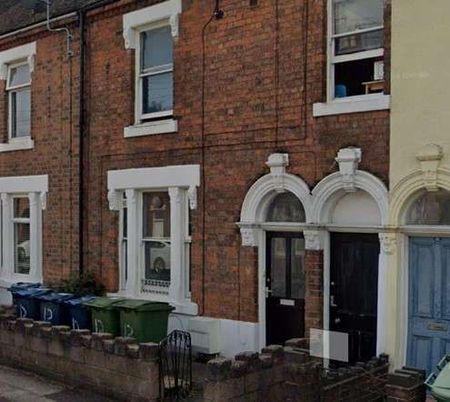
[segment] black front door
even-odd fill
[[[304,269],[304,240],[302,235],[297,233],[287,233],[267,232],[266,289],[266,344],[283,344],[287,339],[304,337],[304,296],[305,292]]]
[[[330,330],[347,333],[349,337],[349,359],[351,363],[367,360],[376,355],[377,303],[379,246],[379,240],[377,234],[331,233],[330,296]]]

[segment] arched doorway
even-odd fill
[[[388,194],[385,185],[372,174],[357,169],[361,156],[361,151],[356,148],[348,148],[339,151],[337,159],[340,171],[325,177],[313,190],[313,221],[324,230],[324,239],[323,243],[324,255],[324,329],[348,334],[348,360],[352,362],[368,360],[377,353],[383,351],[384,329],[383,325],[384,309],[384,288],[386,259],[380,244],[388,217]]]
[[[305,291],[304,270],[305,243],[303,233],[311,219],[311,197],[309,188],[305,182],[297,176],[287,173],[288,154],[271,154],[266,164],[270,167],[270,172],[256,181],[247,192],[242,206],[239,226],[241,231],[242,245],[258,247],[258,308],[259,346],[263,347],[271,343],[281,343],[290,338],[304,336],[304,295]]]

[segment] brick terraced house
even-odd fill
[[[169,302],[175,307],[169,327],[190,330],[197,350],[229,356],[293,338],[308,337],[310,329],[322,328],[349,333],[351,361],[363,360],[386,350],[388,329],[385,325],[385,284],[387,259],[390,97],[390,0],[222,0],[218,3],[202,0],[102,0],[52,0],[49,26],[45,22],[45,5],[39,0],[3,0],[0,10],[0,94],[1,302],[8,301],[7,286],[19,280],[52,282],[78,270],[93,271],[112,294]]]

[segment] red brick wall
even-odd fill
[[[77,244],[78,212],[77,179],[78,161],[77,151],[78,147],[77,119],[78,57],[73,58],[69,63],[65,57],[66,46],[63,36],[36,30],[20,36],[0,40],[0,51],[34,41],[38,42],[34,70],[32,77],[32,137],[34,141],[34,149],[11,152],[0,153],[0,177],[49,174],[49,193],[46,212],[44,210],[43,253],[44,275],[46,281],[54,281],[62,276],[67,276],[71,270],[78,269],[78,248]],[[0,80],[0,141],[7,142],[8,138],[7,123],[8,104],[5,89],[6,81]],[[78,55],[78,41],[75,34],[73,49]],[[70,90],[70,75],[72,75],[72,94]]]
[[[257,321],[257,253],[255,249],[240,246],[241,240],[236,224],[245,194],[256,179],[268,171],[265,162],[269,154],[279,151],[288,152],[290,160],[289,172],[299,175],[312,187],[326,175],[336,170],[334,158],[339,148],[351,145],[363,148],[361,168],[373,173],[386,182],[388,175],[388,111],[316,118],[312,117],[312,103],[325,100],[326,82],[326,0],[293,1],[281,0],[259,0],[256,6],[250,6],[248,1],[227,0],[220,3],[225,13],[223,20],[212,21],[206,30],[205,111],[205,188],[200,189],[199,206],[193,217],[192,295],[203,314],[232,319]],[[118,4],[90,13],[88,17],[86,107],[89,112],[86,146],[87,161],[84,167],[86,184],[85,215],[87,222],[84,260],[86,268],[96,271],[111,291],[117,289],[118,276],[117,213],[109,211],[106,194],[107,170],[115,169],[201,163],[202,128],[201,124],[202,28],[211,15],[213,2],[184,0],[180,27],[180,35],[175,47],[175,114],[179,127],[178,133],[123,139],[123,128],[134,123],[134,50],[125,50],[122,34],[122,14],[153,2],[122,0]],[[36,146],[34,151],[0,156],[0,174],[4,175],[43,172],[50,174],[49,208],[45,214],[44,263],[47,280],[61,273],[68,264],[69,254],[76,263],[76,237],[69,245],[70,233],[76,233],[78,216],[69,217],[68,167],[67,92],[65,85],[67,64],[54,60],[61,55],[62,37],[47,36],[39,41],[33,100],[36,105],[34,127]],[[206,269],[202,271],[202,214],[205,209]],[[202,191],[206,192],[203,206]]]

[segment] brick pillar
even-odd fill
[[[309,332],[310,328],[314,328],[323,329],[323,250],[306,250],[305,255],[305,337],[309,337]]]

